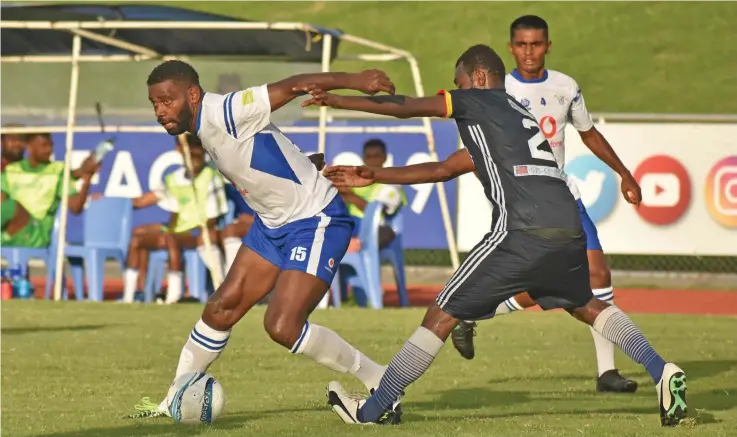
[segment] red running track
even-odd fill
[[[626,312],[660,314],[669,313],[684,314],[737,315],[737,291],[696,290],[625,289],[618,287],[615,291],[616,305]],[[434,300],[443,286],[415,286],[409,285],[409,292],[411,306],[426,306]],[[122,292],[123,284],[121,279],[107,279],[105,283],[105,300],[117,299]],[[398,297],[395,286],[385,286],[384,305],[392,307],[398,306]],[[32,282],[36,290],[36,298],[43,298],[43,293],[45,282],[44,278],[33,278]],[[71,281],[68,281],[69,288],[73,289]],[[536,307],[529,310],[540,310]]]

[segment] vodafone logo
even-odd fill
[[[557,132],[557,123],[554,117],[548,116],[544,116],[540,121],[539,125],[543,134],[547,139],[551,139]]]
[[[678,220],[685,212],[690,202],[691,196],[691,186],[690,179],[686,170],[679,162],[670,156],[662,155],[658,155],[647,158],[639,165],[633,175],[640,186],[642,191],[642,202],[636,212],[646,221],[655,225],[668,225]]]

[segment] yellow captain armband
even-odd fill
[[[441,90],[437,92],[437,95],[443,95],[445,99],[446,109],[446,114],[445,114],[444,118],[448,118],[452,116],[453,112],[452,98],[449,92],[445,90]]]

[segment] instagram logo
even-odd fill
[[[714,165],[707,177],[705,195],[707,210],[715,221],[726,227],[737,227],[737,156],[730,156],[723,159]]]

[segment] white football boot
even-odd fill
[[[687,416],[686,391],[687,391],[686,376],[683,370],[672,363],[666,363],[662,376],[656,387],[659,402],[661,426],[675,426],[681,423]]]

